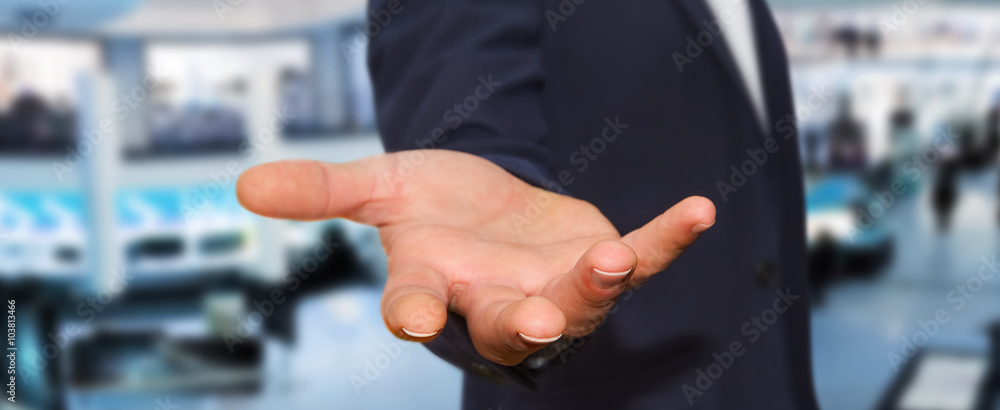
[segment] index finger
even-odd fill
[[[672,207],[642,227],[627,234],[622,240],[634,249],[638,257],[638,265],[632,279],[633,284],[643,282],[651,276],[663,270],[691,244],[698,238],[699,234],[712,226],[715,221],[716,210],[714,204],[706,198],[694,196],[685,199]]]

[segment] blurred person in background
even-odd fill
[[[995,92],[991,104],[987,113],[986,132],[987,141],[1000,142],[1000,92]],[[1000,223],[1000,201],[998,201],[998,208],[997,219]],[[998,195],[1000,195],[1000,187],[997,188]]]
[[[11,134],[20,139],[19,143],[25,150],[43,150],[54,146],[63,141],[56,141],[55,133],[51,123],[52,115],[52,110],[41,96],[30,90],[26,90],[16,97],[11,108],[9,125]]]
[[[851,98],[846,92],[840,98],[837,114],[829,126],[830,144],[830,165],[832,169],[840,171],[860,170],[865,168],[868,156],[866,142],[862,125],[853,117]]]
[[[388,154],[342,164],[289,160],[255,167],[241,175],[236,191],[243,206],[269,217],[309,220],[341,217],[377,226],[390,263],[382,305],[384,323],[396,337],[425,343],[436,354],[466,370],[463,408],[770,409],[816,409],[809,355],[809,306],[805,271],[803,189],[786,55],[765,1],[680,0],[671,2],[442,1],[400,8],[397,1],[372,0],[368,22],[381,28],[370,42],[369,65],[375,88],[379,130]]]
[[[938,232],[943,234],[947,232],[951,225],[952,215],[958,200],[958,190],[957,186],[958,182],[960,162],[952,160],[947,160],[942,162],[933,185],[932,204],[936,219]]]
[[[891,146],[891,161],[894,166],[899,166],[909,159],[919,151],[919,142],[916,127],[916,119],[910,98],[910,90],[902,85],[897,91],[895,97],[894,107],[889,116],[889,131]]]

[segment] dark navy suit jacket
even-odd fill
[[[523,365],[509,368],[490,363],[475,353],[458,317],[451,317],[442,335],[429,345],[434,352],[466,370],[463,402],[466,409],[600,408],[605,409],[815,409],[811,372],[807,288],[804,258],[804,200],[786,56],[775,23],[763,0],[734,0],[732,8],[750,7],[766,103],[767,127],[761,127],[728,46],[716,31],[728,21],[728,13],[714,16],[703,0],[442,0],[421,2],[373,0],[369,7],[369,65],[375,89],[379,130],[388,151],[429,148],[463,151],[486,157],[526,181],[594,203],[623,234],[636,229],[685,197],[702,194],[717,205],[717,223],[667,269],[636,291],[625,293],[606,322],[586,342],[564,348],[537,369]]]

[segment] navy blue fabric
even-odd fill
[[[430,349],[466,370],[463,404],[468,409],[612,408],[617,409],[816,409],[809,353],[809,311],[804,256],[804,200],[786,56],[770,12],[761,0],[734,1],[732,7],[751,7],[766,99],[767,131],[762,131],[727,45],[717,36],[699,52],[691,43],[716,20],[702,0],[537,1],[533,0],[440,0],[428,2],[403,2],[370,40],[369,65],[375,88],[379,130],[388,151],[428,148],[457,150],[483,156],[529,182],[594,203],[623,234],[636,229],[688,195],[703,195],[715,201],[718,221],[666,271],[620,299],[615,310],[584,347],[558,358],[558,364],[541,372],[506,371],[481,359],[461,329],[450,326]],[[390,5],[384,0],[371,0],[370,11],[376,14]],[[724,356],[738,342],[744,352],[729,361]],[[763,314],[770,324],[752,322]]]

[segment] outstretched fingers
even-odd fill
[[[625,290],[637,264],[637,256],[629,246],[618,240],[605,240],[594,245],[582,255],[575,266],[569,272],[556,278],[544,287],[540,295],[554,302],[565,313],[567,320],[567,335],[575,337],[586,335],[593,331],[603,319],[620,294]]]
[[[626,235],[621,240],[634,249],[638,257],[638,266],[632,279],[632,283],[640,283],[655,274],[663,270],[706,230],[714,224],[716,211],[713,202],[703,197],[693,196],[680,202],[642,227]]]
[[[444,276],[430,268],[417,264],[409,264],[402,266],[390,265],[389,276],[383,294],[381,306],[383,318],[388,329],[396,336],[402,339],[423,342],[431,340],[441,332],[447,319],[448,282]]]
[[[458,313],[466,317],[471,338],[476,349],[483,357],[494,362],[505,365],[516,365],[532,353],[561,338],[566,326],[566,319],[561,309],[548,299],[538,296],[527,297],[523,292],[512,286],[495,283],[479,283],[471,286],[461,294],[456,302]]]

